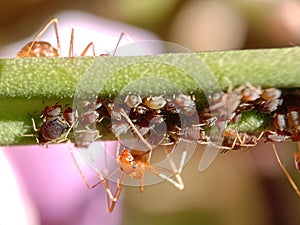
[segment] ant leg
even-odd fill
[[[112,56],[115,56],[116,54],[117,48],[118,48],[121,41],[124,37],[125,35],[129,40],[129,36],[124,32],[123,31],[120,35],[117,43],[113,53]],[[131,38],[130,39],[131,41]]]
[[[97,174],[100,179],[100,181],[93,185],[90,185],[87,179],[84,175],[77,161],[73,151],[73,146],[70,146],[69,151],[77,169],[81,177],[88,189],[92,189],[96,187],[100,184],[103,183],[103,184],[105,188],[107,198],[108,210],[110,213],[112,212],[119,197],[121,192],[126,175],[127,174],[122,174],[121,181],[118,183],[117,188],[117,189],[114,195],[111,192],[107,178],[103,178],[105,177],[99,172],[97,172]],[[71,142],[70,141],[67,143],[71,145]]]
[[[27,54],[30,52],[33,46],[45,32],[49,27],[52,24],[54,24],[56,37],[57,41],[57,49],[60,55],[60,53],[61,49],[59,37],[58,30],[58,19],[56,18],[54,18],[50,20],[42,29],[35,37],[30,46],[27,52]]]
[[[152,150],[153,148],[150,143],[145,140],[141,133],[140,133],[132,122],[131,120],[126,113],[122,107],[120,110],[121,115],[125,118],[131,127],[143,143],[147,146],[150,151],[148,157],[147,163],[149,163],[152,155]]]
[[[85,56],[86,54],[90,47],[91,49],[92,47],[93,55],[94,56],[96,56],[94,44],[93,42],[90,42],[85,48],[80,55],[81,56]]]
[[[285,174],[291,185],[295,191],[298,196],[300,197],[300,192],[296,184],[293,179],[288,172],[282,163],[280,159],[274,143],[272,143],[272,147],[275,154],[277,160],[282,170]]]
[[[175,164],[173,160],[170,158],[168,154],[167,154],[167,158],[172,168],[172,170],[168,170],[168,169],[153,165],[152,165],[149,167],[151,171],[154,175],[156,175],[165,180],[180,190],[184,189],[184,184],[181,175],[180,175],[182,171],[187,154],[187,151],[183,151],[181,157],[179,165],[179,168],[177,169]],[[175,175],[176,181],[163,173],[160,173],[163,172]],[[165,148],[165,152],[167,153],[167,150]],[[157,172],[160,171],[162,171],[161,172]],[[175,147],[174,145],[174,147],[173,150]]]
[[[72,28],[71,33],[70,43],[69,52],[69,57],[73,58],[72,59],[72,60],[73,65],[75,61],[74,48],[74,34],[75,30],[76,29]],[[90,42],[83,51],[80,55],[81,56],[85,56],[90,47],[92,47],[93,55],[94,56],[96,56],[94,45],[94,43],[92,42]]]
[[[75,61],[74,50],[74,46],[73,48],[74,42],[74,28],[72,28],[71,31],[70,45],[69,50],[69,57],[73,58],[72,59],[72,60],[73,65]]]
[[[298,148],[298,152],[295,152],[294,155],[294,160],[296,168],[298,171],[299,173],[300,171],[300,142],[297,142]]]
[[[100,181],[97,183],[93,185],[90,185],[87,179],[84,175],[78,163],[74,154],[74,148],[73,144],[69,141],[67,143],[69,146],[69,152],[76,167],[81,177],[88,189],[92,189],[99,185],[100,183],[104,181],[104,179],[102,175],[97,173],[100,178]]]
[[[184,185],[181,177],[179,173],[168,169],[152,165],[149,168],[152,174],[153,174],[168,182],[178,189],[181,190],[185,189],[184,188]],[[163,172],[168,173],[169,173],[176,176],[176,181],[173,179],[169,177],[166,174],[162,173]],[[161,172],[157,172],[160,171],[162,171]]]
[[[112,196],[109,186],[109,184],[107,180],[104,180],[103,184],[104,184],[106,189],[107,199],[108,209],[110,213],[113,211],[116,204],[121,193],[126,176],[126,175],[124,172],[121,177],[120,181],[117,185],[117,188],[115,194]]]

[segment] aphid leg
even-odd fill
[[[279,157],[276,147],[274,143],[271,143],[272,145],[273,150],[275,154],[277,160],[282,170],[285,174],[288,180],[298,196],[300,197],[300,192],[296,184],[293,179],[290,175],[288,171],[287,171],[285,167],[282,163]]]
[[[31,117],[32,123],[32,125],[34,132],[38,132],[39,130],[36,126],[35,120],[32,118]],[[22,134],[23,137],[34,137],[38,135],[32,134]]]
[[[32,118],[31,117],[33,129],[35,132],[39,132],[37,131],[39,130],[36,126],[35,120]]]
[[[238,134],[238,132],[235,137],[233,143],[232,141],[232,145],[228,147],[229,146],[217,146],[215,147],[221,149],[221,153],[225,153],[230,150],[233,150],[235,147],[238,140],[241,141],[240,136]]]
[[[264,132],[263,130],[257,138],[257,142],[258,141],[263,137]]]
[[[45,32],[49,27],[52,24],[54,24],[56,37],[57,43],[57,49],[60,55],[60,53],[61,49],[59,37],[58,30],[58,22],[57,18],[54,18],[50,20],[42,29],[35,37],[30,46],[28,49],[27,53],[25,54],[29,54],[29,53],[31,50],[33,46]]]
[[[23,134],[20,136],[27,137],[35,137],[35,138],[38,144],[39,142],[38,138],[36,134]],[[32,126],[34,131],[36,132],[40,131],[39,130],[36,126],[35,120],[32,118],[31,117],[32,122]]]

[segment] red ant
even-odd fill
[[[28,43],[18,52],[17,57],[56,57],[60,56],[60,49],[61,49],[58,31],[58,22],[57,18],[54,18],[49,21],[35,37],[32,41]],[[56,37],[57,43],[57,48],[55,48],[48,42],[42,41],[38,41],[43,33],[48,29],[51,24],[54,24]]]
[[[57,18],[53,18],[47,23],[35,37],[32,41],[28,43],[17,53],[17,57],[21,58],[30,57],[58,57],[60,56],[61,48],[59,35],[58,30],[58,20]],[[55,31],[57,44],[57,48],[53,47],[53,45],[48,42],[44,41],[39,41],[40,38],[53,23],[54,25]],[[69,57],[75,58],[74,57],[73,45],[74,43],[74,28],[72,28],[71,33],[69,52]],[[92,47],[93,55],[93,56],[97,56],[96,55],[93,42],[90,42],[85,48],[80,55],[81,56],[85,56],[90,47],[91,49]],[[127,34],[123,33],[122,33],[121,34],[117,43],[117,45],[113,53],[114,56],[115,54],[118,46],[123,37]],[[105,55],[109,55],[107,54],[103,54],[100,56]]]
[[[97,184],[91,186],[83,174],[78,164],[72,151],[71,152],[72,157],[79,172],[83,180],[88,188],[91,189],[95,187],[101,183],[105,186],[107,198],[108,209],[109,213],[113,211],[116,204],[120,195],[127,176],[133,179],[140,179],[140,192],[143,192],[147,173],[148,172],[159,178],[168,182],[181,191],[184,187],[184,185],[180,174],[181,174],[186,158],[187,154],[187,150],[184,149],[181,155],[179,164],[179,168],[177,168],[173,160],[170,156],[170,153],[166,151],[166,157],[172,169],[171,170],[163,167],[152,164],[151,161],[153,151],[155,151],[151,145],[144,138],[142,134],[138,131],[133,123],[126,113],[122,108],[120,111],[121,116],[127,121],[132,129],[136,134],[139,139],[147,146],[148,150],[146,151],[124,148],[121,150],[120,138],[118,136],[118,145],[115,157],[114,157],[117,168],[106,177],[99,169],[95,169],[100,180]],[[117,174],[116,185],[117,183],[117,187],[113,195],[110,188],[109,181],[115,174]],[[88,149],[83,149],[84,155]],[[169,178],[174,175],[176,179]],[[176,143],[171,152],[176,148]]]

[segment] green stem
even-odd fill
[[[34,144],[36,139],[22,136],[24,134],[33,133],[31,121],[31,117],[37,117],[46,105],[51,105],[58,102],[62,105],[68,104],[72,105],[75,91],[78,90],[78,83],[80,82],[80,90],[84,90],[88,93],[95,93],[100,96],[117,95],[128,83],[128,79],[132,82],[141,78],[146,79],[150,71],[153,82],[149,84],[142,83],[133,90],[143,94],[156,93],[163,89],[165,92],[172,91],[173,86],[166,83],[162,83],[154,77],[170,80],[180,86],[184,91],[199,91],[191,78],[184,76],[182,71],[178,74],[178,69],[161,64],[156,69],[149,61],[155,60],[159,61],[170,60],[175,63],[179,62],[191,53],[181,53],[152,56],[118,57],[77,57],[74,62],[69,58],[62,58],[0,59],[0,145]],[[197,54],[209,67],[214,74],[222,89],[226,90],[228,85],[239,86],[247,82],[264,87],[291,88],[300,88],[300,82],[299,76],[300,70],[300,47],[291,48],[212,52],[202,52]],[[93,82],[89,82],[98,70],[97,79],[104,80],[106,84],[100,92],[95,92],[99,86],[93,86]],[[107,68],[115,68],[121,65],[126,65],[131,64],[122,68],[113,76],[108,79]],[[214,84],[203,81],[203,88],[212,89]],[[198,68],[193,62],[185,64],[189,69]],[[141,60],[146,61],[133,65],[132,61]],[[85,75],[86,81],[80,81]]]

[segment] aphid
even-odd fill
[[[157,110],[163,108],[165,106],[166,102],[165,98],[162,96],[150,96],[145,98],[144,97],[143,101],[145,105],[151,109]]]
[[[262,91],[261,98],[265,100],[274,100],[278,99],[281,95],[282,92],[280,92],[282,91],[276,88],[268,88],[266,89],[265,89]]]
[[[62,111],[62,109],[61,105],[56,104],[52,106],[46,106],[42,113],[40,117],[45,121],[46,120],[52,117],[56,117],[60,115]]]
[[[180,93],[182,94],[178,94],[175,98],[175,102],[181,109],[181,110],[183,114],[188,116],[192,115],[197,112],[196,108],[195,99],[194,100],[191,96],[184,94]]]
[[[75,130],[74,135],[75,135],[76,145],[76,146],[81,147],[87,147],[92,143],[96,141],[97,139],[101,138],[101,137],[98,130],[96,129],[90,129],[86,127],[86,129],[79,130]]]
[[[61,49],[58,31],[58,22],[57,18],[53,18],[48,22],[36,36],[33,41],[32,41],[28,43],[18,52],[17,57],[23,57],[21,58],[28,57],[56,57],[60,56],[60,47]],[[56,37],[57,43],[57,48],[55,48],[48,42],[43,41],[39,41],[40,38],[49,27],[52,24],[54,24]]]
[[[261,93],[262,93],[261,89],[254,86],[249,83],[247,83],[241,87],[243,88],[242,92],[242,101],[247,102],[253,102],[260,98]]]
[[[42,145],[46,145],[53,143],[60,143],[68,140],[67,137],[72,128],[62,116],[53,116],[55,117],[46,118],[40,128],[37,128],[34,119],[32,119],[33,128],[35,132],[38,132],[37,142]]]
[[[67,107],[63,112],[63,116],[67,122],[70,126],[75,127],[77,122],[78,122],[78,113],[77,111],[72,109],[71,107]]]
[[[203,171],[208,168],[217,156],[222,148],[222,142],[227,129],[228,123],[234,119],[237,114],[237,110],[241,102],[243,97],[242,92],[244,86],[243,86],[232,91],[232,88],[228,88],[228,93],[218,93],[214,94],[211,100],[212,105],[207,107],[201,112],[199,116],[199,120],[200,124],[209,124],[209,127],[216,127],[219,132],[217,132],[214,134],[210,134],[210,136],[206,138],[206,141],[200,141],[200,143],[205,143],[208,145],[200,161],[199,166],[199,171]],[[224,137],[230,139],[230,143],[226,143],[226,146],[230,149],[235,146],[237,139],[236,133],[233,137]]]
[[[256,146],[261,138],[263,136],[264,132],[262,132],[257,136],[249,134],[245,132],[240,133],[234,130],[227,128],[224,132],[224,139],[222,143],[222,146],[218,146],[218,148],[222,149],[221,153],[227,152],[229,150],[238,150],[246,148],[251,148]]]
[[[124,101],[127,105],[129,108],[133,108],[135,107],[142,102],[142,100],[140,96],[139,95],[135,95],[132,94],[128,95],[127,95]]]
[[[68,132],[65,131],[68,129],[68,125],[65,120],[62,119],[58,117],[53,119],[45,121],[39,129],[38,129],[34,127],[34,131],[39,132],[38,137],[37,139],[39,144],[46,145],[52,143],[59,143],[67,140]]]
[[[277,131],[278,132],[274,131],[267,131],[266,133],[265,131],[266,142],[279,142],[277,143],[283,142],[289,139],[291,137],[283,133],[281,134]]]
[[[32,122],[33,130],[38,133],[36,140],[39,144],[47,146],[48,144],[55,143],[59,143],[67,141],[69,133],[76,122],[76,118],[75,114],[70,107],[63,111],[61,105],[57,104],[53,104],[55,105],[45,107],[40,117],[41,117],[42,121],[42,125],[37,129],[35,121],[32,117]],[[23,136],[28,136],[32,137],[37,135],[31,134],[26,134]]]

